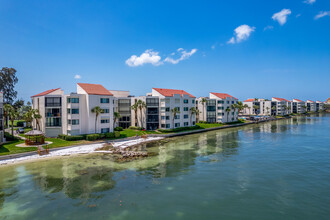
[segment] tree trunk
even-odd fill
[[[14,135],[13,125],[14,121],[11,121],[12,127],[11,131],[12,129],[12,135]]]
[[[96,131],[97,125],[97,117],[96,115],[95,124],[95,133],[98,133],[96,132],[97,130]]]

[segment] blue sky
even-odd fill
[[[280,0],[266,1],[262,0],[210,1],[108,1],[85,1],[81,0],[71,1],[42,1],[0,0],[0,67],[14,67],[18,72],[19,81],[17,85],[18,97],[28,100],[30,96],[48,89],[61,87],[67,93],[76,90],[76,82],[99,83],[109,89],[120,90],[130,90],[132,95],[143,95],[154,87],[183,89],[197,96],[207,96],[209,92],[226,92],[242,100],[246,98],[263,97],[268,98],[275,97],[323,100],[329,97],[330,67],[330,0],[310,0],[306,2],[302,0]],[[75,79],[76,74],[82,78]]]

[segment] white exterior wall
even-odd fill
[[[307,100],[305,104],[306,106],[310,105],[310,112],[315,112],[316,110],[316,103],[309,100]]]
[[[301,102],[295,99],[294,98],[292,102],[295,103],[297,103],[297,113],[301,114],[306,112],[304,107],[302,106],[305,106],[305,102]],[[292,108],[293,110],[293,105]]]

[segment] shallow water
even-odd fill
[[[147,144],[148,151],[159,153],[156,156],[124,163],[115,163],[109,155],[97,154],[51,159],[0,167],[0,219],[175,219],[329,219],[330,209],[330,115],[323,115],[298,118],[205,133],[164,140],[159,143]]]

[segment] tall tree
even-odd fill
[[[114,125],[113,125],[115,128],[116,121],[120,119],[121,117],[120,113],[118,112],[114,112]]]
[[[42,117],[40,114],[38,109],[33,109],[32,112],[33,117],[36,121],[36,125],[38,130],[40,130],[40,126],[39,121]]]
[[[141,126],[139,127],[143,127],[143,108],[144,110],[147,106],[145,102],[141,100],[138,100],[138,108],[140,111],[140,124]]]
[[[8,119],[9,113],[12,109],[13,107],[9,104],[5,104],[3,108],[4,113],[3,115],[4,119],[5,117],[6,127],[9,127]]]
[[[95,120],[95,133],[97,133],[97,121],[98,117],[101,113],[105,113],[104,112],[103,108],[102,110],[101,107],[97,106],[92,109],[91,110],[92,113],[95,113],[95,117],[96,115]]]
[[[12,107],[10,111],[8,113],[9,119],[11,122],[11,131],[12,135],[14,135],[14,131],[13,126],[14,128],[14,123],[15,119],[19,118],[18,117],[18,114],[16,110],[14,110],[16,109]]]
[[[18,81],[18,79],[16,76],[16,70],[13,68],[3,67],[0,71],[0,91],[4,92],[3,93],[4,103],[11,104],[12,104],[14,100],[17,96],[17,91],[14,90],[15,86]]]
[[[14,102],[12,106],[17,110],[24,106],[24,100],[22,99],[18,99],[20,100],[17,100]]]
[[[190,118],[190,126],[192,126],[192,117],[195,113],[196,115],[197,109],[195,107],[191,107],[190,110],[190,115],[191,113]]]
[[[131,106],[132,111],[133,110],[135,114],[135,126],[137,127],[138,126],[137,121],[138,120],[137,117],[137,113],[139,105],[138,104],[136,100],[135,99],[135,103]]]
[[[175,107],[172,109],[171,110],[173,117],[172,122],[173,120],[173,130],[175,128],[174,125],[174,120],[177,114],[180,114],[180,112],[178,108],[176,107]]]
[[[229,120],[229,115],[231,111],[231,110],[228,106],[225,111],[227,112],[227,124]]]

